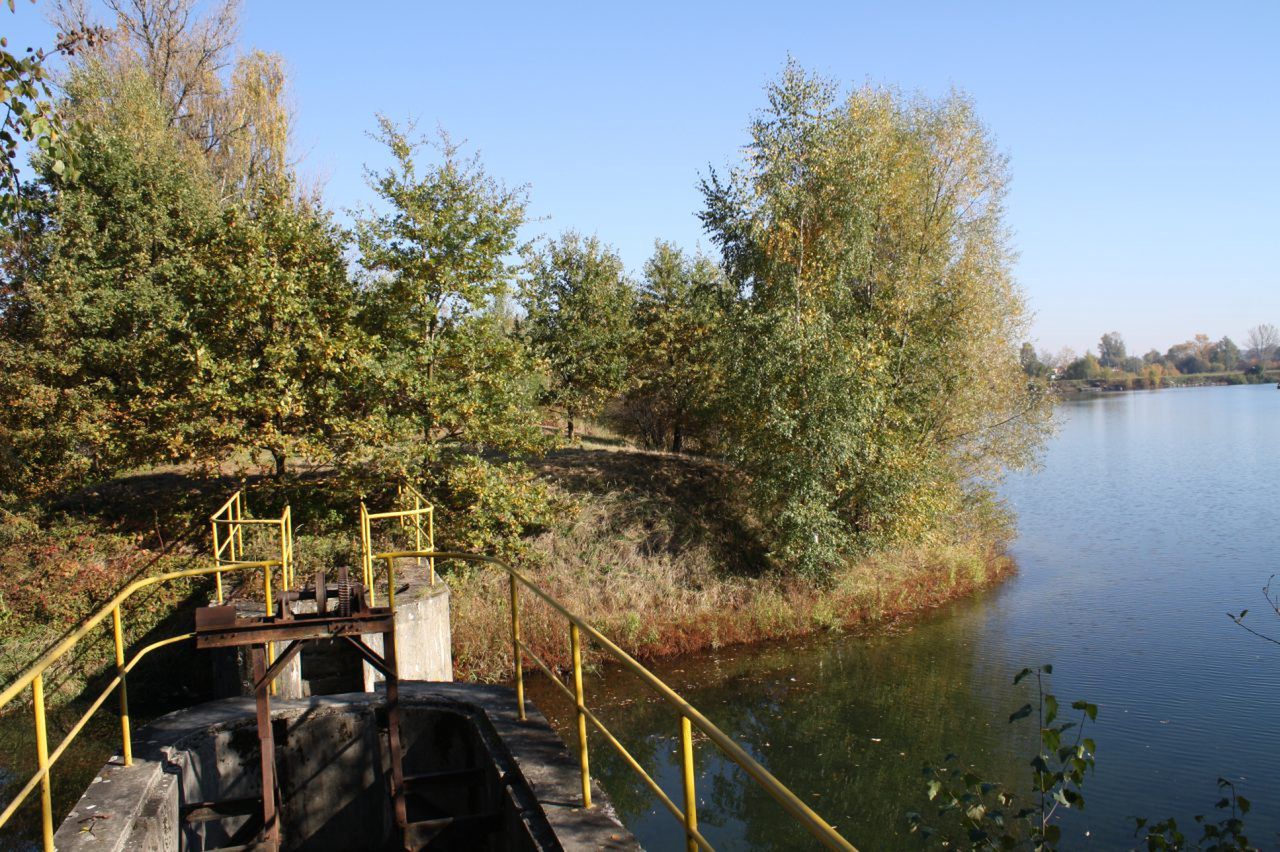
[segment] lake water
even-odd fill
[[[1030,723],[1007,724],[1008,714],[1031,697],[1025,685],[1012,686],[1012,675],[1024,666],[1054,665],[1050,688],[1064,703],[1082,697],[1099,705],[1096,772],[1086,783],[1087,810],[1069,813],[1063,823],[1066,848],[1125,849],[1134,844],[1131,816],[1176,817],[1195,839],[1194,813],[1214,814],[1218,776],[1229,778],[1255,806],[1247,821],[1252,842],[1265,848],[1280,846],[1280,647],[1247,634],[1224,614],[1250,608],[1248,621],[1280,638],[1280,618],[1269,611],[1260,589],[1280,567],[1280,394],[1272,384],[1108,395],[1064,402],[1041,471],[1012,478],[1004,493],[1020,517],[1014,551],[1021,573],[998,589],[939,611],[893,635],[865,638],[837,635],[797,644],[740,650],[670,661],[654,668],[862,849],[914,849],[921,844],[906,831],[905,812],[929,813],[921,767],[955,751],[987,778],[1025,787],[1037,742]],[[736,849],[812,848],[813,843],[707,742],[697,748],[700,827],[717,847]],[[679,799],[677,719],[665,706],[643,699],[638,688],[595,681],[588,692],[675,800]],[[629,826],[649,849],[679,848],[681,831],[601,740],[592,749],[593,767]],[[536,699],[560,716],[549,695],[539,689]]]

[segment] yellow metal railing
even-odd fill
[[[415,488],[406,482],[397,485],[397,504],[403,508],[386,512],[370,513],[364,501],[360,503],[361,563],[364,584],[368,590],[370,604],[375,605],[374,578],[374,562],[372,538],[372,521],[395,518],[402,530],[413,530],[413,550],[426,553],[434,550],[434,506]],[[426,557],[430,584],[435,586],[436,578],[434,557]],[[420,567],[424,557],[418,557],[417,561]]]
[[[626,652],[511,565],[499,558],[471,553],[415,550],[381,553],[373,557],[384,562],[391,604],[394,610],[395,564],[397,559],[426,557],[484,563],[504,571],[509,577],[510,625],[515,687],[519,718],[525,719],[523,672],[525,655],[574,703],[584,808],[592,807],[587,732],[589,722],[606,740],[683,826],[688,850],[713,849],[698,827],[696,808],[696,780],[692,734],[694,726],[827,849],[855,850],[851,844],[757,761],[688,702]],[[582,674],[582,638],[584,634],[626,670],[635,675],[679,714],[682,759],[683,807],[678,806],[586,704]],[[566,684],[520,637],[520,588],[529,590],[568,621],[572,667],[572,686]]]
[[[126,662],[122,606],[133,595],[144,588],[177,579],[210,575],[220,576],[221,572],[263,569],[265,590],[270,601],[270,576],[273,568],[284,569],[280,561],[268,560],[170,572],[135,580],[42,656],[0,693],[0,712],[27,688],[31,688],[37,758],[37,772],[0,812],[0,828],[5,824],[38,786],[40,790],[43,848],[52,851],[54,833],[50,775],[52,767],[118,686],[123,762],[127,766],[133,763],[127,685],[127,675],[144,656],[157,649],[193,637],[194,633],[186,633],[149,644],[139,650]],[[53,750],[49,751],[44,684],[45,672],[109,617],[111,621],[115,654],[116,674]]]
[[[210,518],[214,562],[217,569],[215,583],[216,599],[220,605],[224,599],[222,577],[222,570],[246,564],[244,536],[246,528],[274,528],[278,536],[279,563],[282,567],[282,588],[291,588],[293,584],[293,529],[290,505],[286,505],[279,518],[260,518],[246,517],[244,491],[236,491]],[[269,576],[266,588],[266,613],[269,618],[273,613],[273,599]]]

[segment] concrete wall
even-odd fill
[[[577,764],[537,710],[529,705],[527,721],[518,720],[512,690],[481,685],[405,683],[401,691],[405,772],[410,775],[460,771],[469,781],[430,786],[410,802],[410,820],[438,819],[441,814],[457,815],[432,848],[507,850],[594,849],[635,850],[640,847],[618,821],[602,790],[592,789],[597,807],[580,809]],[[123,850],[202,850],[245,841],[255,827],[248,817],[193,822],[201,803],[259,795],[259,754],[252,699],[236,698],[212,702],[163,717],[138,733],[134,766],[107,765],[58,830],[54,843],[61,852],[119,852]],[[284,850],[381,850],[400,847],[387,792],[387,742],[382,726],[383,702],[379,696],[359,693],[273,703]],[[471,815],[482,815],[485,826],[478,831]]]
[[[437,578],[435,585],[415,584],[397,593],[395,617],[397,668],[401,679],[434,682],[448,682],[453,680],[449,590],[443,579]],[[375,684],[382,681],[383,677],[367,664],[363,664],[364,691],[373,691]],[[365,636],[365,643],[377,653],[383,654],[383,642],[381,634]]]
[[[444,580],[438,578],[436,584],[410,583],[396,593],[396,638],[398,670],[402,680],[448,682],[453,680],[449,589]],[[277,678],[277,697],[293,699],[322,694],[338,694],[362,690],[370,693],[383,678],[345,642],[320,640],[307,643]],[[247,651],[241,648],[209,652],[213,661],[215,682],[222,684],[216,694],[227,696],[252,694]],[[378,654],[384,653],[381,634],[363,636],[363,641]],[[244,610],[242,616],[263,614],[260,605],[256,611]]]

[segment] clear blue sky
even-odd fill
[[[480,152],[489,170],[508,183],[529,183],[538,233],[577,227],[615,244],[631,269],[639,269],[657,236],[692,247],[700,241],[698,178],[708,167],[734,161],[766,82],[779,72],[789,52],[807,68],[853,83],[869,80],[938,95],[955,85],[969,92],[1010,159],[1014,178],[1007,216],[1021,257],[1016,271],[1036,316],[1036,342],[1047,349],[1093,347],[1103,331],[1120,330],[1134,352],[1166,347],[1197,332],[1243,340],[1247,328],[1262,321],[1280,325],[1280,46],[1280,3],[1037,3],[1029,2],[845,3],[420,3],[245,0],[241,44],[282,53],[291,68],[297,112],[296,144],[304,172],[324,180],[328,203],[343,209],[369,200],[361,165],[382,163],[382,152],[366,136],[376,111],[445,128]],[[5,19],[12,46],[48,42],[41,1]]]

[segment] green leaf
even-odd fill
[[[1009,717],[1009,722],[1011,723],[1031,715],[1033,711],[1032,705],[1028,703],[1014,712]]]

